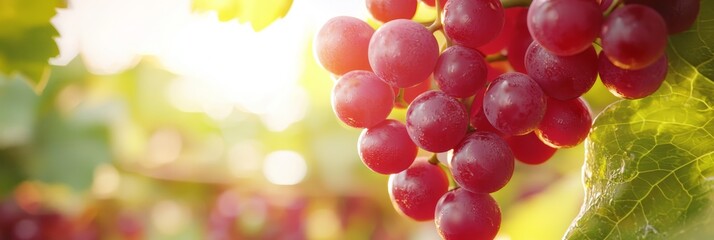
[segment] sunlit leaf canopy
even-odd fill
[[[0,196],[3,207],[12,198],[24,211],[56,211],[77,223],[73,231],[92,230],[109,239],[121,239],[128,224],[146,239],[205,239],[222,235],[234,239],[281,239],[299,236],[309,239],[438,239],[432,222],[417,223],[397,214],[388,201],[386,176],[372,173],[361,164],[355,148],[360,130],[341,125],[330,109],[330,92],[334,79],[316,63],[312,51],[312,39],[322,23],[335,16],[348,14],[365,20],[376,29],[381,23],[369,17],[363,0],[265,0],[78,0],[60,1],[0,0]],[[518,164],[512,181],[494,196],[503,210],[503,223],[498,239],[556,239],[562,237],[583,202],[580,172],[583,161],[583,146],[559,151],[548,163],[536,166]],[[585,97],[596,114],[615,99],[599,82]],[[425,22],[433,21],[435,10],[420,3],[415,20]],[[390,117],[403,120],[406,111],[395,109]],[[684,48],[692,35],[677,35]],[[626,118],[625,114],[615,110],[613,117]]]
[[[223,21],[235,19],[242,23],[248,22],[252,26],[254,30],[259,31],[265,28],[274,21],[285,16],[292,5],[293,0],[263,0],[259,1],[251,0],[193,0],[193,9],[200,11],[213,11],[217,12],[218,18]]]
[[[0,72],[7,75],[20,75],[30,83],[36,91],[41,91],[47,80],[49,69],[48,59],[57,55],[59,51],[53,39],[59,34],[49,21],[55,14],[55,8],[61,6],[62,1],[58,0],[0,0],[0,41]]]

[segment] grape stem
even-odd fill
[[[440,2],[444,0],[436,0],[435,3],[436,11],[437,13],[435,19],[431,25],[427,27],[428,30],[433,33],[434,32],[442,29],[443,26],[441,22],[441,14],[443,10],[441,7]]]
[[[517,7],[527,7],[531,4],[532,0],[500,0],[504,8]]]
[[[623,3],[621,0],[613,0],[613,1],[610,5],[607,10],[603,12],[603,16],[607,16],[613,11],[620,5]]]
[[[404,98],[404,94],[405,92],[404,88],[399,88],[399,90],[397,96],[395,98],[395,102],[399,104],[404,106],[408,106],[409,105]]]
[[[429,158],[428,162],[433,165],[439,165],[441,163],[438,158],[436,153],[435,153]]]
[[[505,61],[508,59],[507,56],[499,53],[498,54],[494,54],[486,56],[485,60],[490,63],[493,62]]]

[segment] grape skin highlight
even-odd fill
[[[664,53],[667,42],[667,30],[665,22],[659,14],[651,8],[641,5],[634,4],[632,5],[626,5],[613,11],[603,24],[601,36],[603,50],[613,64],[621,68],[634,70],[644,68],[658,60]]]
[[[444,32],[454,43],[471,48],[476,49],[494,39],[502,30],[504,23],[504,10],[500,0],[451,0],[445,5],[443,22],[444,28]]]
[[[602,23],[602,13],[598,4],[592,0],[536,0],[530,7],[528,13],[527,22],[529,30],[534,40],[540,44],[551,53],[561,56],[570,56],[581,52],[591,46],[592,41],[598,37]]]
[[[441,167],[429,163],[426,158],[421,157],[416,159],[412,165],[407,169],[397,174],[393,174],[389,176],[388,187],[390,199],[395,209],[408,217],[417,221],[425,221],[434,219],[436,205],[440,198],[448,191],[449,183],[448,177]]]
[[[341,75],[353,70],[371,70],[369,63],[367,52],[370,40],[375,30],[365,22],[357,18],[345,16],[339,16],[331,19],[322,26],[315,38],[314,43],[314,47],[315,55],[318,61],[325,69],[334,74]]]
[[[451,162],[452,173],[455,181],[463,188],[472,192],[491,193],[499,190],[505,186],[510,180],[514,170],[514,156],[505,140],[496,134],[491,132],[476,131],[467,136],[454,150],[454,155]]]
[[[368,56],[370,65],[376,74],[391,86],[401,88],[405,88],[413,86],[428,78],[432,72],[439,56],[439,49],[438,44],[434,36],[422,25],[410,20],[398,19],[389,22],[383,25],[375,32],[370,41],[369,45]]]
[[[416,11],[417,7],[417,0],[365,0],[366,6],[372,16],[376,19],[383,22],[387,22],[396,19],[411,19],[414,15]]]
[[[644,68],[637,70],[632,70],[622,69],[614,65],[608,58],[604,52],[601,52],[599,57],[598,70],[602,82],[611,93],[616,96],[627,99],[637,99],[647,97],[659,89],[666,77],[668,68],[666,55],[664,55],[654,63]]]
[[[458,188],[448,192],[442,196],[437,204],[435,218],[435,224],[439,234],[444,240],[489,240],[494,239],[500,228],[501,220],[501,211],[496,202],[489,194],[479,193],[472,193],[462,188]]]
[[[386,119],[393,107],[394,98],[394,94],[390,86],[385,83],[372,72],[361,70],[356,70],[348,73],[339,78],[333,87],[331,100],[333,111],[342,122],[352,127],[359,128],[369,128]]]
[[[488,68],[483,55],[476,50],[461,46],[456,45],[448,48],[442,53],[437,62],[434,72],[434,78],[440,89],[448,95],[459,98],[464,98],[474,95],[478,89],[482,88],[486,82]]]
[[[468,123],[467,111],[464,105],[454,98],[440,91],[432,90],[424,93],[417,97],[407,109],[406,125],[409,135],[416,145],[425,150],[432,152],[444,152],[449,150],[456,146],[466,134]]]
[[[358,152],[361,160],[367,167],[375,172],[382,174],[391,174],[400,172],[408,168],[412,163],[417,155],[418,148],[412,141],[407,132],[405,125],[395,120],[388,119],[372,127],[363,130],[358,140]]]
[[[537,42],[533,42],[526,52],[525,61],[526,68],[529,76],[538,83],[546,94],[551,97],[561,100],[573,99],[582,95],[592,88],[597,78],[597,69],[598,57],[595,50],[592,46],[577,54],[569,56],[560,56],[550,53],[540,46]]]
[[[485,94],[483,102],[484,113],[491,124],[498,130],[507,135],[523,135],[528,133],[535,129],[542,119],[545,112],[546,104],[546,97],[540,87],[533,79],[526,75],[521,73],[514,72],[503,74],[496,79],[491,84]]]

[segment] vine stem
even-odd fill
[[[615,9],[624,2],[620,0],[613,0],[613,1],[605,12],[603,12],[603,16],[607,16]]]
[[[532,1],[533,0],[500,0],[504,8],[517,7],[526,7],[530,5]]]
[[[504,61],[508,60],[507,56],[499,53],[498,54],[494,54],[486,56],[485,60],[490,63],[491,62],[495,62]]]
[[[404,88],[399,88],[399,90],[397,96],[395,98],[395,102],[405,106],[407,106],[409,105],[404,98],[405,90]]]
[[[443,26],[441,22],[441,15],[443,10],[441,7],[440,2],[444,0],[437,0],[435,1],[436,11],[437,13],[435,18],[433,22],[430,26],[427,27],[428,30],[433,33],[434,32],[442,29]]]
[[[437,165],[441,164],[441,163],[438,158],[436,153],[434,153],[428,160],[429,163],[433,165]]]

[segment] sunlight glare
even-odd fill
[[[276,151],[271,153],[266,157],[263,168],[264,174],[268,181],[277,185],[295,185],[302,181],[306,175],[307,171],[307,166],[305,160],[299,153],[292,151],[287,151],[283,150],[281,151]]]

